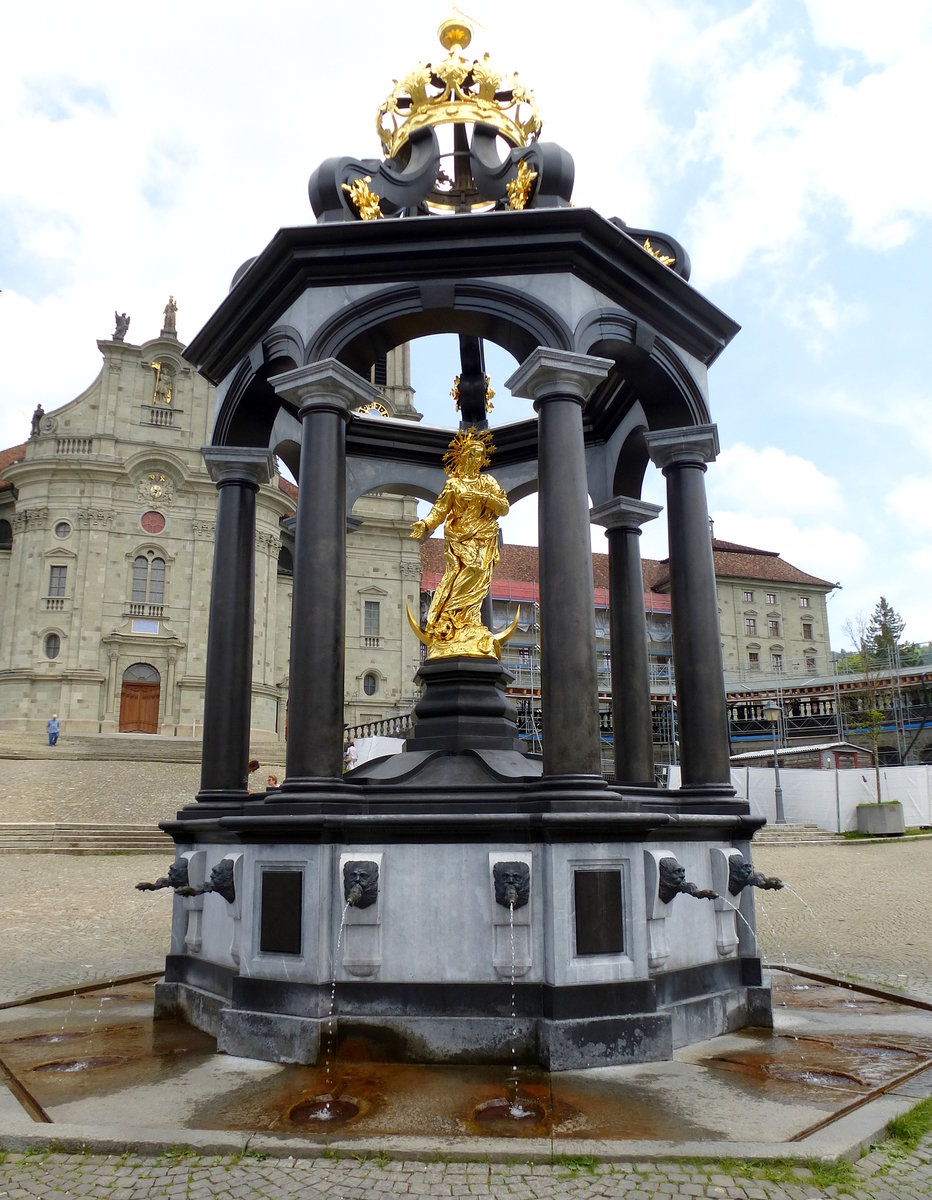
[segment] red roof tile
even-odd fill
[[[713,539],[713,556],[716,577],[760,580],[764,582],[793,583],[816,588],[831,589],[834,585],[830,582],[808,574],[781,559],[778,552],[759,549]],[[538,599],[537,587],[539,568],[538,547],[505,544],[493,581],[492,596],[503,599]],[[646,603],[649,607],[652,596],[655,606],[651,611],[669,611],[669,603],[658,605],[658,594],[669,590],[669,560],[642,559],[642,569]],[[423,586],[429,590],[436,586],[444,570],[442,538],[433,538],[421,543]],[[608,555],[592,553],[593,575],[598,605],[602,596],[607,597],[609,582]],[[533,585],[533,595],[525,585]]]
[[[26,444],[24,443],[7,449],[0,450],[0,490],[10,489],[13,486],[3,478],[3,469],[25,458]]]

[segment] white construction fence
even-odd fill
[[[857,829],[856,805],[876,801],[875,772],[857,769],[841,770],[795,769],[782,768],[780,772],[785,818],[788,823],[814,824],[828,831],[838,833]],[[881,800],[902,802],[906,828],[932,825],[932,766],[881,767]],[[752,814],[765,816],[769,824],[775,822],[774,768],[740,766],[732,769],[731,776],[738,797],[748,800]],[[670,767],[669,786],[675,788],[680,784],[679,767]]]

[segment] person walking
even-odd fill
[[[47,723],[46,727],[48,735],[48,743],[50,747],[56,745],[58,740],[60,729],[60,724],[57,714],[53,714]]]
[[[358,753],[353,741],[350,741],[345,749],[343,763],[343,769],[344,773],[355,768],[358,760]]]

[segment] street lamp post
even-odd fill
[[[776,823],[785,824],[786,822],[783,804],[783,794],[780,780],[778,756],[777,730],[781,717],[781,710],[778,705],[771,703],[764,706],[763,711],[763,716],[772,725],[773,745],[773,764],[775,785],[774,789],[776,812]]]

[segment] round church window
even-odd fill
[[[141,525],[144,531],[150,534],[159,534],[164,530],[166,523],[164,516],[160,513],[156,511],[146,511],[141,518]]]
[[[69,522],[65,521],[60,521],[54,525],[54,533],[57,538],[62,539],[66,539],[72,533],[72,528]]]

